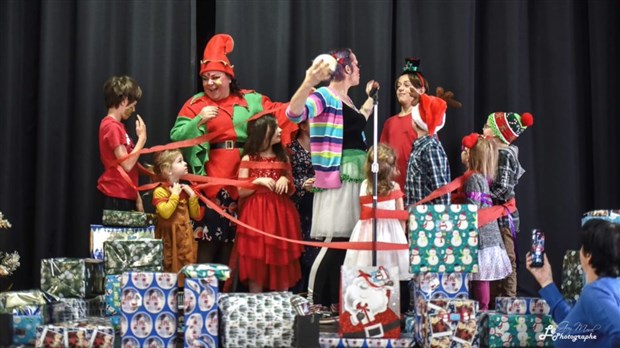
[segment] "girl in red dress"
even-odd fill
[[[293,203],[288,196],[294,193],[293,181],[290,174],[288,157],[281,143],[281,131],[274,116],[268,114],[248,123],[248,136],[244,149],[244,154],[239,171],[239,179],[247,179],[260,187],[256,189],[238,188],[239,195],[242,199],[239,220],[253,227],[271,234],[292,239],[301,240],[301,232],[298,213]],[[282,291],[294,286],[301,277],[301,272],[299,259],[303,250],[303,246],[264,236],[242,226],[238,226],[236,239],[239,262],[239,277],[241,282],[247,282],[250,292],[257,293],[265,289]]]

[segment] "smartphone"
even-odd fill
[[[532,229],[532,235],[531,252],[532,260],[531,267],[541,268],[544,264],[545,237],[543,231],[540,229]]]

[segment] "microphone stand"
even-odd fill
[[[377,267],[377,216],[378,188],[378,176],[379,166],[377,161],[378,151],[377,147],[378,143],[378,89],[370,95],[373,100],[373,162],[371,166],[371,172],[373,173],[372,204],[373,208],[372,217],[372,231],[373,229],[372,238],[373,245],[372,256],[372,265]]]

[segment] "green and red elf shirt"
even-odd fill
[[[245,143],[247,136],[247,120],[256,114],[264,110],[277,109],[275,115],[282,130],[282,143],[284,147],[291,141],[290,134],[298,127],[288,120],[285,113],[286,104],[271,101],[269,98],[251,90],[241,90],[240,94],[231,94],[226,98],[215,102],[202,93],[197,94],[188,100],[183,106],[170,133],[172,141],[178,141],[196,138],[205,134],[216,134],[211,143],[222,143],[228,141],[239,143]],[[189,148],[183,149],[184,157],[192,173],[227,179],[236,179],[242,154],[242,148],[224,149],[226,148],[211,149],[208,142]],[[219,106],[218,116],[199,126],[201,118],[197,116],[205,106]],[[205,189],[205,194],[209,197],[215,197],[217,193],[222,187],[213,186]],[[229,192],[232,198],[237,199],[237,189],[230,187]]]

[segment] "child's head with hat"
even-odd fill
[[[526,112],[521,115],[513,112],[494,112],[489,115],[486,123],[483,129],[483,134],[489,136],[499,139],[503,144],[510,144],[522,134],[524,130],[533,125],[534,121],[532,114]]]
[[[446,102],[442,99],[424,94],[420,95],[419,113],[412,113],[412,117],[416,127],[429,135],[434,135],[445,126],[445,114],[447,107]]]
[[[411,57],[405,58],[405,62],[400,75],[395,84],[398,101],[401,106],[416,106],[419,102],[419,95],[426,93],[429,87],[427,81],[420,70],[420,59]]]

